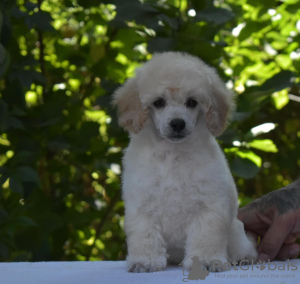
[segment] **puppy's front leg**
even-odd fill
[[[193,217],[192,221],[188,227],[186,244],[185,249],[185,257],[183,263],[185,270],[191,270],[193,263],[194,257],[198,257],[201,268],[206,269],[212,272],[222,271],[222,265],[228,261],[227,249],[228,237],[228,219],[225,215],[221,216],[220,212],[207,211],[209,212],[201,212],[201,215]]]
[[[164,240],[161,234],[161,230],[159,225],[152,220],[152,218],[148,218],[145,216],[138,215],[140,216],[125,216],[125,229],[127,237],[128,252],[127,261],[128,272],[148,272],[161,271],[166,267],[167,259],[165,244]]]

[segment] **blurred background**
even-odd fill
[[[121,161],[122,151],[128,143],[127,133],[118,127],[115,110],[111,108],[110,102],[113,91],[128,78],[134,75],[134,70],[150,58],[154,52],[174,50],[187,52],[200,57],[207,63],[215,67],[227,85],[237,96],[237,109],[230,127],[218,140],[225,152],[238,187],[241,206],[271,191],[287,185],[299,175],[300,155],[300,2],[296,0],[157,0],[114,0],[110,1],[88,0],[0,0],[0,186],[0,261],[101,260],[122,260],[126,254],[125,236],[123,230],[124,209],[120,191]]]

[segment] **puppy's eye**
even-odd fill
[[[186,106],[190,108],[193,108],[197,106],[198,102],[195,100],[191,98],[189,98],[186,103]]]
[[[153,105],[157,108],[161,108],[165,107],[166,103],[164,99],[162,98],[157,99],[156,101],[154,101]]]

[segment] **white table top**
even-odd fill
[[[300,260],[292,260],[284,262],[272,262],[264,267],[257,265],[252,266],[233,267],[229,270],[225,272],[211,273],[204,279],[190,280],[187,272],[185,272],[181,266],[168,266],[165,271],[152,273],[128,273],[126,270],[126,265],[124,261],[107,261],[85,262],[48,262],[26,263],[0,263],[0,283],[3,284],[96,284],[124,284],[131,284],[140,283],[144,284],[151,283],[181,283],[185,282],[198,283],[228,283],[232,284],[237,283],[270,283],[274,284],[279,283],[300,283]]]

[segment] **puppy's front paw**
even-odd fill
[[[227,258],[223,257],[219,257],[214,260],[206,259],[203,258],[196,255],[197,256],[187,257],[182,263],[185,269],[185,270],[189,271],[196,270],[206,271],[213,272],[220,272],[224,270],[223,265],[228,262]]]
[[[221,272],[225,270],[226,270],[224,265],[225,263],[229,263],[227,259],[226,258],[222,258],[220,259],[211,261],[211,262],[207,264],[207,267],[208,271],[213,272]]]
[[[158,257],[157,259],[153,260],[148,259],[145,257],[139,257],[135,258],[129,257],[128,256],[127,261],[128,272],[138,273],[151,272],[161,271],[165,269],[166,265],[166,258],[164,257]]]
[[[256,263],[258,259],[258,254],[256,250],[254,249],[252,250],[247,252],[242,260],[245,260],[247,264],[248,263],[252,263],[250,262]]]
[[[164,270],[165,267],[158,266],[150,263],[135,263],[131,265],[131,266],[128,270],[128,272],[138,273],[151,272],[161,271]]]

